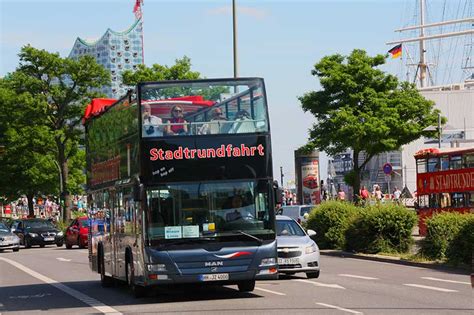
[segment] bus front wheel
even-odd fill
[[[240,292],[251,292],[254,290],[255,286],[255,280],[249,280],[247,281],[243,281],[238,283],[238,288]]]
[[[143,297],[145,294],[145,288],[142,286],[135,284],[134,274],[133,261],[130,257],[127,261],[126,267],[127,283],[134,297],[137,298]]]

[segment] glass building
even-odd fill
[[[102,87],[101,91],[110,98],[118,98],[124,95],[128,89],[122,82],[122,73],[126,70],[136,70],[138,65],[144,63],[143,58],[143,44],[142,40],[143,30],[143,24],[141,19],[138,19],[130,28],[122,32],[118,32],[108,29],[102,37],[95,41],[88,41],[78,37],[75,42],[68,58],[76,59],[81,56],[88,55],[93,56],[99,64],[103,65],[111,74],[111,85]]]

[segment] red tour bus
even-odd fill
[[[417,195],[420,235],[426,235],[426,227],[425,220],[436,213],[443,212],[474,213],[474,147],[465,148],[456,148],[440,149],[432,148],[419,150],[415,155],[417,170]]]

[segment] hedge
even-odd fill
[[[474,240],[474,214],[464,214],[449,212],[445,212],[437,214],[431,218],[426,220],[427,230],[427,234],[422,246],[421,251],[423,255],[432,259],[446,259],[451,262],[456,263],[463,262],[470,265],[472,255]]]
[[[360,252],[370,253],[387,252],[397,252],[402,253],[408,251],[413,241],[411,234],[414,227],[417,222],[417,216],[415,212],[403,206],[395,204],[381,204],[359,209],[359,213],[356,219],[351,222],[345,234],[346,240],[345,249]]]
[[[310,213],[306,224],[306,228],[315,230],[317,233],[315,240],[321,249],[331,249],[335,248],[340,249],[344,248],[345,240],[345,232],[351,221],[355,219],[355,218],[359,209],[350,203],[335,201],[327,201],[315,207]]]

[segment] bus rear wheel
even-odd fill
[[[238,283],[238,288],[240,292],[251,292],[254,290],[255,286],[255,280],[249,280],[247,281],[243,281]]]
[[[126,267],[127,283],[132,293],[135,298],[140,298],[144,296],[145,296],[145,288],[142,286],[135,284],[134,274],[133,261],[130,257],[127,261]]]

